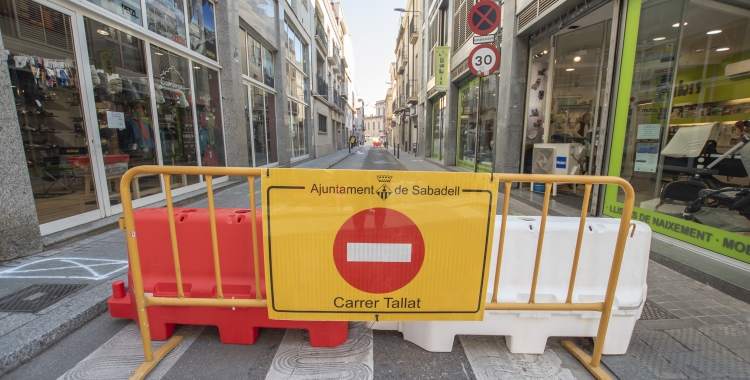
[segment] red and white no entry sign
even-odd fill
[[[476,3],[470,10],[468,14],[468,25],[471,31],[479,35],[487,35],[499,26],[501,19],[501,10],[499,6],[496,2],[488,0],[483,0]]]
[[[424,261],[425,251],[424,239],[417,225],[408,217],[400,212],[386,208],[371,208],[360,212],[351,217],[341,226],[334,240],[333,252],[334,262],[339,273],[345,281],[355,288],[365,292],[379,294],[392,292],[402,288],[411,282],[419,272]]]
[[[468,65],[471,72],[478,77],[483,77],[492,74],[499,67],[500,61],[500,54],[498,50],[494,45],[488,44],[483,44],[475,47],[470,54],[468,58]]]

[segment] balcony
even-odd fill
[[[344,80],[345,78],[345,71],[344,66],[340,61],[339,66],[339,71],[337,72],[337,76],[341,79]]]
[[[315,23],[316,27],[315,32],[315,39],[319,46],[324,52],[328,52],[327,39],[327,35],[319,18],[315,15]]]
[[[317,93],[322,96],[327,97],[328,95],[328,85],[323,77],[322,77],[318,74],[317,76],[316,74],[317,80]]]
[[[334,43],[331,48],[328,55],[327,59],[329,64],[334,71],[340,71],[340,63],[341,65],[340,56],[340,51],[337,45]]]
[[[410,105],[416,104],[418,101],[418,89],[417,80],[413,79],[406,82],[406,102]]]
[[[410,23],[409,32],[410,39],[409,41],[412,45],[416,43],[419,37],[417,29],[415,23],[416,25],[415,19],[412,19]]]

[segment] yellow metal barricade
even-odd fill
[[[555,311],[595,311],[602,312],[592,356],[588,355],[570,340],[563,341],[562,345],[573,355],[598,379],[610,379],[609,375],[600,367],[602,351],[610,319],[626,243],[631,224],[629,217],[632,213],[635,199],[634,191],[630,183],[619,177],[589,176],[509,174],[495,174],[495,179],[500,183],[504,183],[504,194],[501,229],[497,257],[492,300],[486,304],[485,310],[522,310]],[[529,301],[525,304],[497,302],[497,298],[509,207],[511,187],[514,182],[519,183],[545,183],[545,189],[540,228]],[[589,202],[593,185],[617,185],[623,189],[625,198],[615,249],[604,301],[589,303],[573,303],[572,298],[578,266]],[[536,303],[535,298],[547,217],[552,186],[554,183],[585,184],[585,190],[582,204],[576,245],[566,303]]]
[[[632,214],[635,193],[628,182],[618,177],[505,174],[494,174],[493,180],[504,183],[504,196],[501,228],[492,302],[486,303],[485,310],[596,311],[602,313],[592,356],[586,354],[571,341],[563,341],[562,345],[572,353],[597,379],[610,379],[600,365],[601,355],[613,304],[627,237],[631,224],[628,216]],[[250,208],[253,216],[256,212],[255,191],[255,178],[261,176],[261,169],[243,168],[158,166],[138,166],[126,172],[121,181],[121,194],[133,290],[144,351],[145,361],[134,373],[130,379],[142,379],[173,349],[182,341],[182,337],[174,336],[157,350],[153,352],[146,307],[152,306],[254,307],[267,308],[267,303],[260,291],[256,291],[256,299],[224,299],[223,294],[215,216],[213,178],[219,176],[244,177],[248,179]],[[170,175],[204,175],[206,181],[216,286],[216,298],[185,298],[183,288],[175,224]],[[139,255],[130,187],[132,179],[139,175],[162,175],[165,185],[165,191],[178,297],[153,297],[145,294]],[[545,189],[542,216],[529,302],[525,304],[497,302],[497,298],[511,187],[515,183],[545,183]],[[572,299],[582,242],[583,234],[592,187],[598,184],[619,186],[624,190],[625,200],[613,260],[604,301],[591,303],[573,303]],[[535,297],[551,191],[552,183],[584,184],[585,188],[574,259],[566,303],[535,303]],[[256,289],[261,289],[261,279],[257,236],[258,228],[255,216],[251,218],[251,229],[255,270]]]
[[[188,167],[169,166],[138,166],[127,171],[121,181],[121,193],[130,267],[132,278],[132,287],[136,303],[138,319],[144,350],[145,362],[136,370],[130,379],[143,379],[158,363],[163,358],[183,340],[182,336],[174,336],[157,350],[153,351],[146,308],[150,306],[192,306],[215,307],[250,307],[267,308],[267,301],[262,298],[257,233],[255,190],[255,178],[261,176],[261,170],[252,168]],[[213,177],[226,176],[246,177],[249,185],[249,198],[251,213],[251,228],[256,286],[256,299],[223,299],[222,279],[220,271],[213,188]],[[172,193],[170,175],[204,175],[206,181],[216,285],[216,298],[185,298],[183,289],[173,207]],[[165,191],[178,294],[177,298],[147,296],[144,292],[143,281],[138,248],[130,187],[134,177],[139,175],[162,175],[165,185]]]

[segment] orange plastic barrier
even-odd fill
[[[171,336],[176,324],[207,325],[218,326],[222,343],[239,344],[251,344],[255,342],[260,328],[284,328],[305,329],[309,331],[311,345],[317,347],[333,347],[347,341],[348,322],[292,321],[270,320],[265,308],[243,308],[176,306],[149,306],[147,310],[151,336],[154,340],[166,340]],[[250,210],[232,209],[216,209],[216,223],[219,248],[223,295],[225,299],[254,299],[256,295],[255,269],[253,263]],[[216,298],[216,287],[208,209],[174,209],[176,232],[180,255],[180,264],[185,298]],[[168,218],[167,208],[137,210],[134,217],[141,263],[144,291],[156,297],[178,297]],[[132,289],[126,295],[123,282],[113,282],[113,296],[108,299],[111,317],[137,320],[136,305]],[[260,254],[261,292],[265,300],[265,284],[263,264],[263,245],[260,209],[256,215],[258,226],[258,250]],[[132,277],[128,270],[128,282],[132,284]]]

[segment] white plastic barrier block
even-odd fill
[[[451,352],[455,335],[486,335],[505,336],[510,353],[542,354],[550,336],[596,337],[601,313],[586,311],[492,311],[487,310],[483,321],[384,322],[368,323],[375,329],[401,331],[406,339],[429,351],[438,352]],[[644,223],[636,222],[634,237],[628,236],[610,321],[603,350],[604,355],[626,354],[636,321],[640,317],[648,291],[646,281],[652,229]],[[541,217],[525,217],[508,216],[506,234],[498,293],[498,302],[527,303],[529,299],[541,221]],[[604,301],[620,220],[608,218],[587,218],[572,301],[576,303]],[[580,218],[549,216],[547,220],[535,302],[542,303],[562,303],[566,301]],[[502,216],[496,216],[492,260],[488,282],[487,302],[491,302],[494,280]]]

